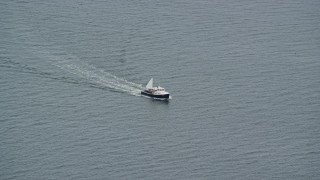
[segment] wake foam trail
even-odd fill
[[[142,88],[143,90],[142,86],[128,81],[124,79],[120,78],[102,70],[96,68],[88,65],[84,66],[82,63],[81,67],[79,64],[67,64],[57,63],[59,64],[54,64],[58,67],[71,73],[95,83],[104,87],[110,88],[114,90],[125,92],[126,92],[133,95],[140,95],[140,92]]]
[[[41,55],[43,59],[44,58],[49,59],[50,63],[58,67],[63,70],[82,78],[86,79],[91,83],[93,83],[101,87],[105,87],[114,90],[131,94],[131,95],[140,96],[140,93],[143,88],[142,85],[134,83],[118,77],[101,69],[89,65],[81,61],[75,56],[59,53],[52,53],[44,51],[40,51],[42,52],[37,55]]]

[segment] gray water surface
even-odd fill
[[[200,0],[126,1],[108,1],[10,0],[0,1],[0,179],[239,179],[320,179],[320,170],[320,0],[299,1],[292,0],[262,1],[237,0],[223,1]],[[173,95],[170,101],[158,101],[140,96],[139,92],[151,77]]]

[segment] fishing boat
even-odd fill
[[[147,84],[145,90],[141,91],[141,94],[147,96],[154,98],[163,99],[169,99],[170,95],[168,92],[166,92],[164,88],[159,86],[153,87],[153,78],[151,78],[149,82]]]

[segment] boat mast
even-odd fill
[[[152,77],[146,86],[147,89],[152,89],[153,85],[153,79]]]

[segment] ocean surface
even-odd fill
[[[1,0],[0,5],[0,179],[36,180],[49,179],[253,179],[320,179],[320,0],[264,0],[260,1],[240,0],[217,1],[213,0],[163,0],[159,1],[141,0],[90,0]],[[141,96],[140,91],[153,76],[156,85],[162,85],[173,97],[168,101],[160,101]]]

